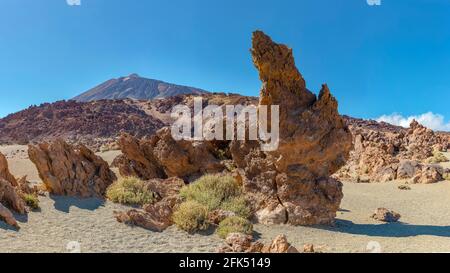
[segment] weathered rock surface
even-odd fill
[[[1,152],[0,155],[0,178],[2,178],[9,182],[12,186],[17,186],[18,184],[16,179],[10,172],[8,167],[8,163],[6,158]]]
[[[12,210],[20,214],[24,214],[27,213],[25,203],[21,197],[21,186],[26,179],[20,179],[19,182],[16,179],[10,172],[8,167],[8,163],[4,155],[0,153],[0,220],[4,220],[8,224],[16,228],[20,228],[14,217],[11,211]]]
[[[384,222],[398,222],[401,217],[402,216],[398,213],[391,210],[389,210],[385,208],[378,208],[375,212],[371,217],[376,220]]]
[[[202,142],[174,141],[168,128],[161,129],[152,137],[139,140],[129,135],[123,134],[119,142],[123,154],[113,162],[123,176],[133,175],[145,180],[156,178],[180,177],[187,181],[206,173],[216,173],[224,170],[223,158],[233,161],[235,177],[242,183],[246,195],[250,199],[259,221],[266,224],[280,224],[287,223],[299,225],[329,224],[333,222],[343,196],[341,183],[329,176],[344,165],[352,145],[351,134],[337,110],[337,100],[331,95],[327,86],[323,85],[318,98],[307,89],[305,82],[295,66],[292,50],[285,46],[274,43],[268,36],[259,31],[254,33],[252,53],[254,63],[259,72],[263,85],[259,105],[280,105],[280,140],[279,149],[273,152],[262,152],[260,141],[226,141],[220,142],[208,141]],[[241,99],[235,102],[245,104],[253,101]],[[221,105],[219,101],[213,99],[206,102]]]
[[[262,253],[299,253],[299,251],[289,243],[285,235],[279,235],[273,240],[271,244],[267,245],[262,248]]]
[[[105,161],[83,145],[73,146],[60,139],[50,143],[43,143],[36,145],[29,145],[28,151],[30,160],[35,164],[40,177],[50,193],[61,195],[87,197],[103,197],[108,186],[112,184],[116,179],[115,175],[110,169],[108,165]]]
[[[350,129],[354,137],[354,149],[351,153],[349,162],[334,176],[342,180],[358,182],[385,182],[400,179],[406,179],[411,180],[415,183],[433,183],[442,180],[442,170],[436,165],[426,163],[428,158],[432,157],[434,151],[447,151],[450,147],[450,139],[447,135],[435,132],[426,128],[415,121],[412,122],[409,129],[378,122],[354,119],[347,117],[346,119]]]
[[[288,242],[285,235],[280,235],[275,238],[271,243],[266,245],[260,241],[253,242],[253,238],[252,236],[239,233],[230,233],[225,240],[224,244],[218,248],[217,252],[222,253],[299,253],[299,251]]]
[[[254,64],[258,70],[263,86],[260,97],[260,105],[279,105],[280,113],[280,139],[279,148],[273,152],[261,152],[259,143],[250,141],[245,142],[233,141],[230,146],[230,150],[246,192],[251,196],[261,222],[266,223],[285,221],[290,224],[299,225],[329,224],[333,222],[343,196],[341,183],[328,177],[344,165],[352,146],[352,137],[337,109],[337,100],[331,95],[327,86],[323,85],[318,97],[309,91],[304,80],[295,66],[292,50],[284,45],[276,44],[264,33],[258,31],[253,34],[253,45],[252,52]]]
[[[182,202],[181,198],[179,196],[179,192],[185,184],[184,181],[178,178],[171,178],[167,179],[153,179],[145,182],[147,187],[156,194],[157,200],[152,204],[145,204],[142,209],[134,209],[127,211],[115,212],[115,216],[118,221],[125,224],[137,226],[147,229],[160,232],[173,224],[172,219],[173,209]]]
[[[10,210],[4,206],[0,203],[0,220],[2,220],[6,222],[9,225],[18,229],[20,228],[18,224]]]
[[[204,142],[176,141],[172,138],[170,128],[164,128],[148,139],[143,139],[139,140],[127,134],[122,135],[119,142],[123,154],[114,161],[122,176],[136,176],[145,180],[157,178],[178,177],[188,180],[192,177],[197,177],[203,174],[219,172],[225,168],[214,154],[215,147],[209,142]]]

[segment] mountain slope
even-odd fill
[[[162,81],[144,78],[136,74],[132,74],[128,76],[109,80],[81,94],[72,99],[81,102],[85,102],[106,99],[112,100],[117,99],[125,99],[127,98],[141,100],[160,99],[182,94],[196,94],[196,95],[208,93],[207,91],[201,89],[168,83]]]

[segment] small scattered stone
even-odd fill
[[[307,245],[304,245],[303,249],[303,253],[315,253],[314,245],[310,244],[305,244]]]
[[[402,216],[398,213],[391,210],[389,210],[385,208],[378,208],[375,212],[371,217],[376,220],[384,222],[398,222],[401,217]]]
[[[407,185],[402,185],[398,186],[398,189],[403,190],[412,190],[410,189],[412,188]]]

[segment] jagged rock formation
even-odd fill
[[[2,154],[0,152],[0,178],[2,178],[8,182],[14,187],[18,185],[18,183],[16,179],[10,172],[8,167],[8,163],[6,157]]]
[[[28,153],[31,161],[35,164],[41,179],[46,186],[49,192],[58,195],[76,196],[85,197],[103,197],[107,188],[116,178],[115,174],[109,168],[108,163],[94,153],[83,145],[73,146],[60,139],[50,143],[43,143],[36,145],[29,145]]]
[[[111,79],[85,92],[74,98],[77,101],[84,102],[107,99],[112,100],[123,99],[127,98],[141,100],[160,99],[182,94],[194,94],[199,95],[208,93],[206,91],[201,89],[168,83],[162,81],[144,78],[136,74],[132,74],[126,77],[121,77],[117,79]]]
[[[170,128],[163,128],[154,135],[147,139],[138,140],[130,135],[124,133],[119,140],[119,144],[123,154],[115,160],[114,165],[118,167],[122,176],[136,176],[145,180],[156,178],[179,177],[189,181],[192,176],[197,177],[203,174],[219,172],[224,168],[219,159],[214,156],[215,148],[211,142],[201,142],[195,143],[188,141],[176,141],[172,138]]]
[[[290,224],[297,225],[329,224],[333,222],[343,196],[341,183],[328,177],[344,165],[351,147],[351,134],[338,113],[337,102],[325,84],[317,97],[306,88],[306,83],[295,66],[292,50],[284,45],[276,44],[264,33],[258,31],[253,34],[252,54],[254,63],[259,72],[263,85],[260,97],[260,105],[280,105],[280,144],[278,150],[268,153],[260,152],[258,143],[234,141],[230,147],[233,159],[239,169],[238,174],[243,183],[245,190],[252,198],[257,210],[264,212],[255,215],[265,215],[258,220],[264,222],[268,220],[278,222],[284,221]]]
[[[25,214],[26,210],[24,201],[20,198],[20,190],[19,183],[14,176],[13,177],[9,171],[7,161],[3,154],[0,153],[0,220],[4,220],[8,224],[16,228],[20,228],[14,217],[11,211],[12,210],[20,214]]]
[[[408,129],[372,121],[366,121],[349,118],[346,118],[353,135],[354,149],[351,153],[350,159],[347,163],[335,176],[342,180],[358,182],[385,182],[398,179],[408,179],[412,183],[432,183],[441,181],[444,171],[442,167],[434,164],[428,164],[424,161],[433,155],[433,151],[447,151],[450,147],[450,138],[442,134],[436,133],[414,121]]]
[[[134,209],[127,211],[115,212],[115,216],[118,222],[141,227],[151,230],[160,232],[164,230],[168,227],[173,224],[172,219],[173,210],[175,206],[180,204],[182,201],[178,194],[182,187],[185,185],[183,180],[176,178],[170,178],[168,179],[153,179],[145,182],[146,186],[157,195],[155,203],[144,205],[142,209]]]
[[[259,105],[280,105],[280,145],[277,151],[268,153],[261,151],[260,141],[242,141],[202,142],[174,141],[168,128],[162,129],[154,136],[139,141],[128,135],[123,135],[119,141],[123,155],[115,160],[115,165],[119,168],[122,175],[134,175],[144,179],[171,177],[180,177],[188,180],[201,174],[219,172],[225,169],[220,159],[230,159],[236,168],[234,175],[242,184],[245,192],[260,222],[270,224],[289,223],[295,225],[329,224],[333,222],[343,196],[341,183],[329,176],[343,166],[351,148],[351,135],[337,111],[337,102],[325,84],[318,97],[306,89],[305,82],[295,66],[291,49],[283,45],[278,45],[262,32],[255,32],[253,38],[253,59],[263,83]],[[249,104],[252,100],[241,101]]]

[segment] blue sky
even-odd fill
[[[442,124],[450,121],[450,0],[381,0],[381,6],[370,6],[363,0],[148,0],[81,0],[81,6],[68,6],[65,0],[0,0],[0,117],[30,105],[70,98],[108,79],[135,73],[143,76],[215,91],[235,92],[257,96],[261,85],[249,54],[251,31],[262,29],[276,41],[285,43],[294,48],[296,62],[310,89],[317,92],[322,83],[327,83],[339,101],[341,113],[366,118],[373,118],[394,113],[402,114],[404,118],[431,112],[442,115]]]

